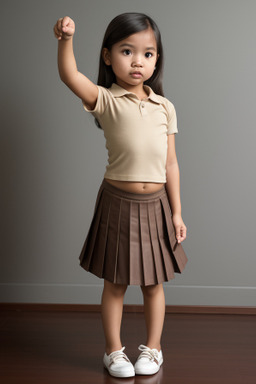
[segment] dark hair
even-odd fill
[[[155,22],[147,15],[139,13],[124,13],[117,16],[111,21],[106,30],[101,48],[98,79],[97,84],[109,88],[117,80],[111,66],[107,66],[104,61],[102,56],[103,48],[106,48],[110,51],[113,45],[133,34],[147,29],[151,27],[155,35],[157,46],[157,53],[159,57],[156,64],[156,68],[152,76],[144,84],[150,86],[154,92],[163,96],[164,96],[162,83],[163,71],[163,50],[160,32]]]

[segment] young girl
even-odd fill
[[[112,20],[106,31],[101,49],[98,81],[97,86],[77,70],[72,44],[75,27],[74,21],[68,17],[60,18],[53,29],[58,42],[58,63],[60,78],[82,101],[85,110],[91,112],[97,124],[104,132],[108,154],[108,163],[104,177],[97,196],[93,219],[80,256],[80,263],[83,268],[104,280],[104,287],[102,297],[102,317],[106,346],[103,362],[111,375],[118,377],[129,377],[137,374],[148,375],[157,373],[163,361],[163,355],[161,349],[161,337],[165,313],[165,297],[162,283],[174,278],[174,273],[181,273],[188,261],[181,244],[186,237],[186,229],[181,214],[179,169],[175,149],[175,135],[178,131],[175,108],[171,102],[164,97],[162,88],[163,52],[160,33],[156,24],[149,16],[137,13],[126,13],[118,16]],[[120,333],[124,295],[128,285],[140,285],[143,295],[147,336],[146,345],[138,346],[141,352],[134,367],[124,352],[120,337]]]

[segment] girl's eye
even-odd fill
[[[132,52],[128,49],[125,49],[123,52],[124,55],[130,55],[131,53]]]
[[[150,58],[154,55],[150,52],[147,52],[145,55],[146,58]]]

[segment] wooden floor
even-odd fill
[[[102,360],[104,349],[104,340],[99,313],[69,312],[31,312],[3,311],[0,318],[0,384],[7,384],[88,384],[108,384],[112,383],[141,384],[238,384],[256,384],[256,317],[248,315],[167,314],[165,324],[162,343],[164,363],[158,374],[151,376],[139,376],[129,379],[120,379],[112,378],[103,367]],[[140,352],[137,349],[138,345],[145,342],[145,335],[143,314],[135,313],[124,313],[122,330],[123,343],[126,347],[125,351],[133,363]]]

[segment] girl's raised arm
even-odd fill
[[[75,24],[73,20],[67,16],[58,20],[54,27],[55,36],[58,40],[58,64],[59,74],[61,79],[78,97],[82,99],[89,108],[93,109],[96,103],[98,95],[98,90],[97,86],[81,73],[77,69],[76,61],[74,56],[73,47],[73,37],[75,30]]]

